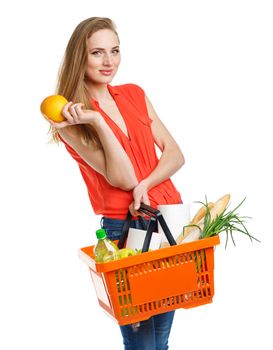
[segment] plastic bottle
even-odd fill
[[[118,246],[117,248],[116,244],[106,237],[106,233],[104,229],[97,229],[96,234],[98,241],[94,248],[94,253],[96,262],[107,262],[115,259],[116,255],[115,253],[118,251]]]

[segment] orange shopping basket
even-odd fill
[[[154,315],[181,308],[191,308],[212,302],[214,291],[214,246],[220,243],[218,236],[204,239],[193,242],[177,245],[160,211],[141,203],[140,210],[150,216],[150,220],[143,246],[143,253],[122,259],[105,263],[96,263],[93,251],[94,246],[80,248],[80,258],[88,265],[96,292],[99,303],[103,310],[120,325],[135,323],[149,318]],[[158,219],[171,246],[153,251],[148,251],[150,241],[154,226]],[[119,245],[123,244],[128,233],[130,213],[128,215]]]

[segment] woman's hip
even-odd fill
[[[106,217],[102,217],[101,220],[101,227],[105,229],[108,238],[112,240],[117,240],[119,239],[122,232],[123,227],[126,220],[118,219],[114,219]],[[147,230],[149,220],[146,219],[142,217],[139,217],[138,219],[130,221],[130,226],[131,228],[135,228],[143,230]]]

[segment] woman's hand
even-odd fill
[[[134,216],[145,216],[145,214],[138,211],[138,210],[140,207],[140,203],[142,202],[145,204],[150,205],[150,202],[148,196],[148,189],[144,179],[134,188],[133,193],[133,197],[134,201],[130,204],[129,209],[133,217]]]
[[[99,112],[91,110],[84,110],[83,108],[84,104],[80,103],[78,103],[68,102],[64,107],[62,111],[62,115],[66,118],[66,120],[62,122],[55,122],[49,119],[50,118],[45,118],[48,120],[51,125],[58,129],[68,126],[80,124],[91,124],[97,121],[101,118],[102,118]]]

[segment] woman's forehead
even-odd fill
[[[98,31],[91,35],[91,36],[88,40],[88,46],[90,49],[97,48],[111,48],[119,45],[119,41],[117,36],[114,31],[113,31],[109,29],[103,29]]]

